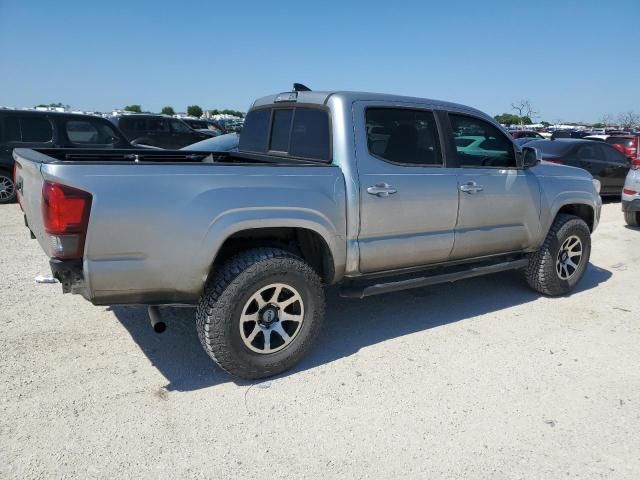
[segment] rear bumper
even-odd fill
[[[630,201],[624,201],[624,199],[621,203],[623,212],[639,212],[640,210],[640,198]]]
[[[63,293],[81,294],[85,298],[89,299],[87,288],[84,278],[82,260],[64,260],[53,258],[49,261],[53,276],[61,283],[62,287]]]

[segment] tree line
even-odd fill
[[[511,106],[514,113],[504,113],[494,116],[495,120],[502,124],[509,125],[528,125],[534,123],[533,119],[538,115],[529,100],[524,99],[513,103]],[[611,114],[603,114],[598,122],[591,125],[595,128],[604,128],[612,126],[619,126],[623,128],[632,128],[640,125],[640,114],[637,114],[631,110],[615,116]],[[538,122],[547,128],[552,124],[546,121]],[[553,123],[560,123],[559,120]]]

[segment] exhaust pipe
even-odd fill
[[[148,306],[148,314],[151,326],[155,332],[159,334],[164,332],[167,329],[166,324],[161,318],[158,306]]]

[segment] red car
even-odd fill
[[[638,158],[639,146],[639,137],[636,135],[617,135],[609,136],[605,141],[610,144],[619,150],[629,158],[633,160]]]
[[[514,130],[516,131],[511,131],[509,132],[514,139],[526,137],[531,138],[544,139],[544,137],[538,133],[534,131],[530,130]]]

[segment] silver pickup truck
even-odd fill
[[[339,284],[342,295],[357,298],[519,268],[529,285],[544,295],[562,295],[572,290],[588,266],[591,234],[598,224],[601,206],[598,182],[582,169],[541,162],[536,149],[520,149],[492,118],[473,108],[440,101],[372,93],[293,91],[261,98],[254,103],[247,116],[237,152],[53,150],[15,149],[16,183],[27,226],[49,257],[53,273],[65,291],[80,294],[95,305],[146,304],[159,331],[158,305],[197,305],[196,325],[204,350],[225,370],[242,378],[258,378],[283,372],[297,362],[309,348],[321,327],[324,307],[323,285]]]

